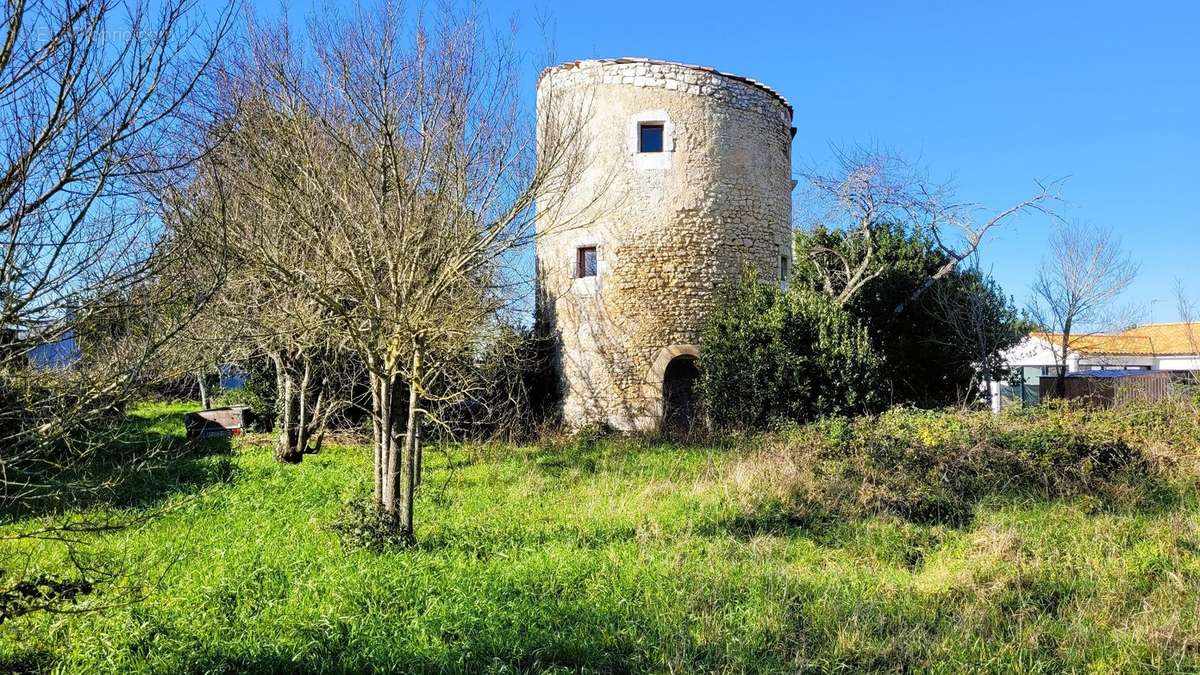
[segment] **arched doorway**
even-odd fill
[[[697,404],[696,386],[700,375],[695,355],[680,355],[671,359],[665,369],[663,379],[663,430],[670,433],[688,433],[696,422]]]

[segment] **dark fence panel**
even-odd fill
[[[1063,383],[1064,389],[1060,396],[1055,376],[1040,377],[1040,394],[1043,401],[1058,398],[1064,398],[1070,400],[1080,400],[1089,405],[1100,407],[1112,407],[1131,402],[1157,401],[1167,396],[1171,386],[1169,372],[1157,371],[1138,375],[1119,377],[1089,377],[1085,375],[1066,377]]]

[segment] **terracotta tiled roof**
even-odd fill
[[[1094,334],[1071,337],[1070,350],[1081,353],[1116,355],[1143,355],[1154,356],[1178,354],[1200,354],[1200,323],[1165,323],[1146,325],[1129,329],[1117,334]],[[1032,336],[1046,340],[1056,345],[1061,343],[1061,334],[1036,332]]]
[[[1122,334],[1131,336],[1144,337],[1152,342],[1155,353],[1159,355],[1182,354],[1195,354],[1200,353],[1200,323],[1173,323],[1151,324],[1127,330]]]

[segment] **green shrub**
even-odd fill
[[[880,364],[864,328],[822,294],[801,290],[785,293],[772,284],[761,283],[751,272],[746,272],[738,285],[728,288],[702,331],[699,390],[709,419],[717,427],[759,428],[778,420],[804,422],[824,416],[856,414],[874,409],[880,401],[878,372]]]
[[[345,502],[327,528],[336,535],[343,546],[349,550],[366,550],[378,552],[396,548],[404,548],[412,545],[413,541],[410,535],[404,533],[400,527],[398,514],[385,511],[377,507],[367,495],[363,494]]]

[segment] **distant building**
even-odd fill
[[[244,388],[248,377],[248,372],[240,366],[233,364],[226,364],[218,367],[219,379],[219,388],[222,390],[234,390]]]
[[[1118,333],[1072,336],[1065,359],[1067,373],[1094,371],[1166,371],[1175,374],[1179,379],[1190,378],[1193,373],[1200,372],[1200,325],[1191,323],[1159,323],[1136,327]],[[1019,399],[1028,404],[1040,401],[1039,378],[1057,375],[1059,366],[1065,361],[1061,357],[1062,339],[1060,334],[1036,332],[1028,336],[1023,342],[1004,353],[1003,357],[1009,368],[1009,381],[993,383],[992,390],[1005,400]]]
[[[32,347],[27,354],[29,362],[36,368],[66,368],[76,363],[81,356],[74,333],[70,332],[54,340],[41,342]]]

